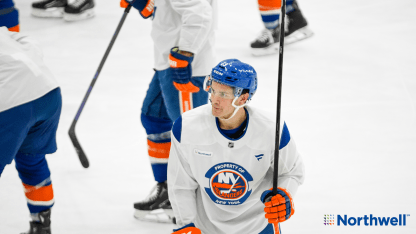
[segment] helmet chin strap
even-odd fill
[[[219,119],[228,121],[229,120],[235,116],[235,115],[238,111],[238,110],[248,104],[249,100],[246,101],[243,105],[239,106],[235,105],[235,103],[239,97],[235,97],[232,103],[232,105],[235,109],[233,113],[230,117],[226,119],[224,118],[218,117]]]

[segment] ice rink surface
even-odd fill
[[[282,107],[286,121],[303,157],[306,167],[306,179],[295,197],[296,214],[282,226],[282,233],[310,233],[323,234],[346,233],[409,234],[416,233],[416,150],[416,2],[412,0],[391,1],[383,0],[351,1],[329,0],[313,1],[299,0],[299,4],[315,35],[310,39],[285,47],[284,59]],[[30,16],[30,0],[14,0],[20,13],[21,32],[29,34],[42,43],[46,63],[56,76],[61,86],[63,97],[63,107],[58,134],[58,152],[47,157],[51,171],[56,203],[52,212],[52,230],[54,234],[155,234],[170,233],[174,225],[141,222],[133,218],[133,203],[145,198],[155,183],[147,155],[146,134],[140,123],[140,108],[153,72],[153,44],[150,37],[151,21],[142,19],[134,9],[130,12],[77,125],[78,137],[90,160],[90,168],[83,169],[68,136],[67,132],[123,13],[117,0],[98,0],[96,8],[96,17],[89,20],[69,23],[59,19],[39,19]],[[256,1],[220,0],[216,50],[217,62],[229,58],[237,58],[255,67],[259,77],[259,87],[251,105],[275,112],[278,69],[278,55],[255,57],[250,55],[249,44],[261,32],[262,26]],[[6,167],[0,181],[0,234],[15,234],[29,229],[29,216],[21,183],[13,164]],[[407,214],[407,226],[326,226],[323,222],[325,213],[359,218],[371,214],[378,217],[396,217],[400,214]]]

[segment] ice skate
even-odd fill
[[[285,39],[284,41],[285,45],[293,43],[310,37],[314,34],[307,26],[307,22],[299,9],[294,11],[287,14],[285,20]],[[259,37],[255,41],[251,43],[252,55],[259,56],[271,54],[278,53],[279,49],[280,33],[280,25],[276,29],[264,29]],[[298,7],[296,5],[295,9]]]
[[[134,217],[140,220],[155,222],[172,223],[173,215],[172,207],[168,198],[167,183],[163,182],[164,183],[158,183],[152,190],[150,194],[144,201],[138,202],[134,204],[135,212]]]
[[[38,216],[39,222],[35,221],[31,221],[30,223],[30,227],[29,231],[20,234],[51,234],[51,227],[50,229],[51,222],[50,217],[51,213],[51,209],[49,209],[39,213]]]
[[[279,30],[280,32],[279,27],[276,28],[271,30],[269,29],[264,29],[261,34],[255,41],[251,43],[252,54],[256,56],[260,56],[265,55],[277,53],[279,49],[279,34],[280,36]]]
[[[300,10],[295,10],[295,11],[288,13],[286,18],[288,21],[287,28],[285,28],[285,41],[284,39],[285,45],[290,44],[298,41],[303,40],[312,36],[313,32],[308,28],[306,19],[303,16]]]
[[[47,18],[59,18],[63,17],[63,12],[66,5],[67,7],[67,0],[43,0],[32,3],[32,10],[31,14],[36,17]]]
[[[78,0],[73,3],[66,6],[64,10],[64,14],[63,16],[65,21],[77,21],[86,19],[94,17],[95,15],[94,9],[95,5],[93,0]]]

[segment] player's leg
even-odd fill
[[[279,45],[279,23],[281,4],[281,0],[258,0],[258,4],[260,13],[265,29],[261,32],[260,36],[256,38],[254,42],[251,43],[252,54],[257,56],[270,54],[277,53]]]
[[[141,202],[135,203],[135,217],[141,219],[163,222],[167,221],[170,222],[173,216],[171,207],[168,198],[166,181],[167,177],[167,164],[169,155],[171,140],[170,136],[172,124],[182,113],[193,108],[207,103],[208,95],[203,89],[203,81],[205,77],[194,77],[194,84],[198,86],[201,91],[197,93],[188,93],[178,92],[173,85],[173,81],[170,75],[170,68],[162,71],[157,71],[149,87],[143,104],[141,117],[143,125],[148,135],[148,151],[155,179],[157,184],[153,192],[147,199]],[[170,218],[167,220],[165,214]]]
[[[63,16],[64,9],[67,5],[68,4],[68,0],[38,0],[40,1],[33,2],[32,5],[32,15],[36,17],[47,18],[62,18]]]
[[[69,21],[77,21],[86,19],[94,17],[95,15],[94,9],[95,5],[94,0],[76,0],[75,2],[70,4],[65,7],[64,12],[64,20]]]
[[[6,166],[12,162],[17,152],[27,133],[28,123],[30,118],[27,112],[21,108],[16,107],[5,111],[0,112],[0,136],[6,136],[4,137],[0,137],[0,177]],[[21,118],[17,117],[21,116]]]
[[[56,133],[59,122],[61,111],[62,105],[62,101],[61,92],[60,88],[56,88],[43,96],[31,102],[33,107],[32,112],[32,118],[36,121],[30,128],[18,152],[29,154],[51,154],[57,151],[56,139]]]
[[[177,118],[185,112],[192,109],[202,105],[207,104],[208,100],[208,93],[203,90],[203,82],[206,77],[192,77],[192,83],[200,89],[199,93],[180,92],[175,88],[173,84],[173,80],[171,74],[171,69],[167,69],[162,72],[159,77],[161,90],[162,90],[162,95],[169,118],[174,122]],[[167,177],[167,171],[165,171],[163,175]],[[170,147],[168,152],[167,157],[169,156]],[[173,217],[173,222],[175,222]]]
[[[58,88],[51,91],[42,97],[31,102],[31,115],[34,122],[28,130],[27,135],[21,145],[15,158],[16,168],[23,185],[28,207],[31,215],[30,230],[26,233],[31,234],[39,233],[40,234],[51,234],[50,226],[51,222],[50,216],[51,212],[51,208],[54,204],[54,197],[49,167],[45,158],[45,154],[49,154],[53,153],[57,150],[56,139],[56,133],[60,117],[62,102],[60,89]]]
[[[7,27],[10,31],[19,32],[19,19],[18,10],[16,9],[14,4],[12,0],[2,0],[4,1],[0,1],[0,27],[3,26]]]
[[[168,199],[166,179],[167,181],[167,164],[171,141],[170,137],[172,122],[166,111],[165,105],[160,87],[160,82],[159,78],[162,71],[156,71],[147,91],[147,93],[142,106],[141,120],[142,124],[146,131],[147,135],[148,154],[153,172],[154,178],[157,183],[156,185],[147,198],[134,204],[135,212],[134,216],[139,219],[148,221],[167,222],[171,222],[172,210]]]
[[[31,219],[28,234],[37,233],[46,234],[50,234],[51,230],[50,226],[51,222],[50,216],[51,212],[51,208],[54,204],[54,197],[51,179],[50,176],[50,171],[45,158],[45,154],[27,154],[19,152],[15,158],[16,167],[23,185],[28,207],[30,212]]]
[[[255,41],[251,43],[252,54],[258,56],[277,53],[279,48],[280,33],[279,18],[280,20],[281,0],[258,0],[258,3],[261,17],[265,27],[261,34]],[[286,16],[287,14],[285,30],[285,44],[289,44],[309,37],[314,34],[308,29],[306,20],[303,16],[297,4],[296,0],[286,0]]]
[[[0,137],[0,168],[4,169],[5,166],[11,163],[14,159],[20,147],[24,141],[27,135],[30,128],[36,121],[32,118],[33,102],[29,102],[12,108],[4,111],[0,112],[0,136],[6,136],[4,137]]]
[[[0,137],[0,175],[5,165],[10,164],[14,158],[15,159],[17,168],[25,186],[25,193],[28,200],[28,204],[31,215],[32,213],[33,220],[30,224],[30,234],[45,234],[50,233],[50,228],[48,233],[49,216],[50,212],[42,210],[33,209],[30,204],[36,201],[41,200],[45,193],[49,191],[48,188],[44,189],[36,189],[32,191],[28,186],[32,184],[34,185],[39,183],[33,181],[39,173],[32,173],[29,171],[41,167],[39,168],[44,168],[43,162],[39,163],[34,163],[31,161],[35,158],[29,157],[29,160],[24,160],[24,164],[20,163],[23,159],[21,153],[17,153],[20,147],[23,143],[30,129],[36,122],[34,101],[0,112],[0,136],[7,136],[5,137]],[[45,222],[41,223],[40,220],[40,215]],[[29,167],[30,164],[35,164],[35,167]],[[39,232],[34,232],[35,228]],[[50,199],[42,199],[46,201]],[[29,169],[28,171],[25,167]]]

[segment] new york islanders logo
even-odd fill
[[[225,205],[239,205],[243,203],[249,197],[251,193],[251,189],[249,187],[249,182],[253,180],[251,175],[242,167],[234,163],[224,162],[211,167],[205,175],[205,177],[209,179],[209,183],[210,187],[205,189],[206,192],[213,201],[218,204]]]

